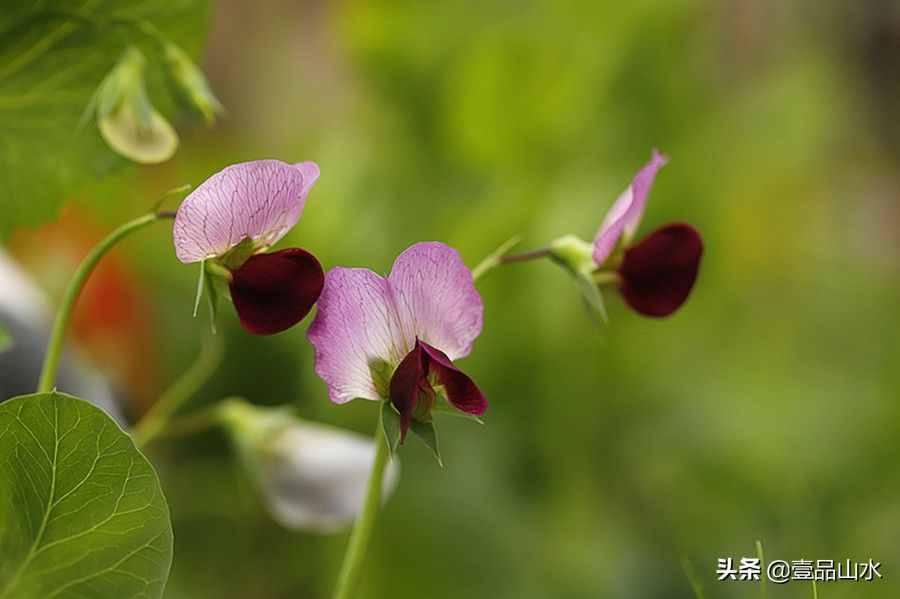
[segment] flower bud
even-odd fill
[[[191,103],[200,111],[208,125],[214,124],[216,116],[224,113],[224,108],[219,100],[214,95],[204,74],[183,50],[175,44],[167,43],[164,50],[166,61],[175,80]]]
[[[223,405],[222,418],[266,507],[274,519],[285,528],[323,533],[339,531],[351,524],[362,508],[369,476],[375,456],[375,447],[372,440],[352,432],[300,420],[291,414],[289,409],[253,406],[241,400],[232,399]],[[386,499],[396,485],[400,467],[395,457],[388,466],[382,490],[382,501]]]
[[[101,135],[110,147],[123,156],[138,163],[151,164],[163,162],[171,158],[178,146],[178,137],[171,125],[151,104],[145,88],[144,75],[146,60],[139,50],[131,46],[99,86],[96,99],[98,125]]]

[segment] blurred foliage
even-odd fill
[[[0,353],[4,352],[12,347],[14,343],[14,340],[10,333],[4,325],[0,324]]]
[[[820,598],[892,598],[898,595],[900,458],[900,369],[900,261],[896,103],[884,100],[896,56],[870,50],[891,47],[900,30],[891,2],[852,3],[685,0],[483,2],[271,2],[261,6],[235,0],[216,3],[205,67],[230,114],[221,128],[187,137],[176,159],[163,166],[137,170],[74,203],[106,227],[146,209],[158,192],[186,182],[197,183],[228,163],[263,157],[318,161],[323,171],[299,224],[282,245],[307,247],[326,265],[366,266],[384,273],[397,253],[417,240],[439,239],[458,247],[471,265],[518,232],[525,250],[570,232],[590,238],[611,203],[656,146],[672,157],[657,179],[639,236],[670,220],[688,220],[703,232],[707,249],[695,295],[675,317],[661,322],[640,318],[609,297],[609,326],[590,318],[569,278],[551,264],[512,265],[493,271],[479,285],[486,302],[485,329],[464,367],[492,402],[484,427],[452,419],[439,422],[444,470],[416,443],[404,448],[401,482],[378,524],[362,597],[497,598],[686,598],[694,596],[680,563],[688,557],[709,599],[757,597],[755,584],[715,582],[716,558],[754,556],[754,540],[763,539],[769,559],[869,559],[885,563],[882,582],[820,584]],[[168,597],[328,597],[347,536],[317,537],[282,531],[265,516],[221,435],[212,433],[152,450],[172,508],[177,548]],[[193,406],[236,394],[266,405],[294,403],[303,417],[372,433],[377,413],[368,401],[333,407],[316,375],[302,326],[273,338],[249,338],[237,328],[232,310],[223,310],[226,362]],[[175,261],[168,232],[157,231],[128,242],[129,263],[145,280],[163,373],[174,377],[197,351],[205,322],[190,318],[196,272]],[[812,596],[804,585],[768,586],[771,598]],[[883,42],[869,44],[874,22]]]
[[[14,227],[39,224],[54,217],[63,201],[78,192],[84,185],[119,168],[126,163],[102,142],[89,109],[96,90],[129,45],[137,45],[157,59],[149,67],[150,91],[154,104],[172,110],[171,89],[161,66],[165,60],[156,41],[140,30],[141,21],[149,22],[178,44],[196,53],[202,43],[207,14],[206,0],[178,0],[163,2],[147,0],[117,0],[111,3],[98,0],[54,0],[10,4],[0,11],[0,158],[5,170],[0,185],[5,211],[0,224],[0,239],[7,237]]]

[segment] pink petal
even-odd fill
[[[307,337],[315,349],[315,372],[327,383],[330,399],[336,403],[344,403],[355,398],[381,399],[372,378],[370,364],[374,359],[388,362],[392,367],[401,361],[412,346],[401,335],[401,330],[387,280],[367,269],[349,268],[335,268],[327,273],[324,288],[318,302],[316,316],[307,333]]]
[[[481,298],[474,285],[471,273],[456,250],[440,242],[422,242],[412,246],[399,255],[395,261],[388,279],[392,289],[400,321],[403,327],[403,337],[411,350],[417,338],[445,352],[452,361],[470,354],[474,341],[481,332],[483,317],[483,306]]]
[[[296,224],[303,210],[307,194],[320,174],[316,163],[308,162],[292,165],[276,160],[261,160],[231,165],[212,176],[185,198],[178,210],[175,220],[173,234],[177,258],[184,263],[196,262],[207,258],[220,256],[249,236],[260,246],[271,246],[279,240]]]
[[[475,289],[471,274],[456,251],[440,242],[417,243],[404,251],[395,261],[390,276],[385,279],[366,269],[335,268],[327,274],[324,289],[318,301],[317,314],[307,334],[316,351],[316,372],[328,385],[330,399],[336,403],[343,403],[358,397],[376,400],[381,398],[372,377],[371,363],[381,360],[394,369],[414,347],[417,338],[442,349],[452,360],[467,355],[481,330],[483,309],[481,298]]]
[[[636,230],[642,217],[649,192],[658,170],[667,163],[668,158],[654,149],[650,161],[638,171],[631,184],[618,198],[605,217],[594,239],[593,260],[597,265],[601,265],[611,254],[623,233],[628,237],[632,236]]]

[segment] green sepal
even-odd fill
[[[428,447],[430,448],[434,456],[441,468],[445,467],[444,466],[440,452],[439,444],[437,434],[433,422],[422,422],[417,420],[413,420],[410,425],[410,429],[414,434],[418,438]]]
[[[393,406],[390,401],[381,401],[380,417],[381,419],[381,427],[384,434],[387,445],[392,456],[397,450],[399,446],[401,434],[400,423],[400,416]]]
[[[14,338],[5,326],[0,322],[0,354],[12,348],[14,344]]]
[[[437,401],[432,409],[432,414],[444,415],[467,420],[483,425],[484,421],[480,417],[460,411],[445,401]]]
[[[392,377],[394,369],[388,362],[374,357],[368,364],[369,370],[376,390],[381,397],[389,397],[390,381]]]
[[[205,259],[200,262],[200,268],[198,278],[198,282],[196,288],[196,292],[192,314],[194,319],[197,317],[200,303],[206,283],[206,261]]]
[[[549,245],[551,255],[555,262],[564,267],[574,278],[579,291],[589,308],[598,313],[605,323],[608,319],[603,298],[598,286],[593,277],[596,266],[593,260],[593,246],[587,242],[573,235],[566,235],[555,240]]]
[[[207,302],[209,310],[211,331],[215,334],[217,332],[216,328],[218,304],[219,295],[219,291],[216,285],[215,277],[209,276],[205,276],[205,284],[207,295]]]
[[[578,289],[589,308],[598,313],[604,322],[608,322],[608,317],[602,294],[596,281],[595,281],[591,272],[575,272],[574,275]]]
[[[260,249],[250,237],[245,237],[241,242],[236,245],[221,257],[220,261],[223,266],[230,270],[236,269],[243,265],[245,261]]]
[[[553,259],[556,262],[573,272],[580,272],[593,270],[595,266],[593,259],[593,246],[589,243],[573,235],[566,235],[553,241],[549,246],[550,255]]]
[[[293,406],[287,405],[268,407],[254,405],[241,397],[233,396],[221,400],[215,410],[215,418],[233,437],[242,450],[247,450],[254,446],[262,444],[276,432],[292,425],[296,420],[296,411]]]
[[[205,291],[206,295],[210,318],[210,324],[212,332],[216,333],[217,310],[218,300],[220,293],[217,287],[217,278],[211,269],[215,267],[215,263],[211,262],[207,259],[200,261],[200,273],[199,273],[193,310],[193,317],[197,317],[202,296]]]

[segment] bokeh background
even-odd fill
[[[708,599],[760,596],[757,584],[715,582],[717,558],[752,556],[760,538],[770,559],[872,559],[884,563],[882,581],[820,584],[820,598],[896,598],[900,589],[900,235],[900,8],[892,0],[851,2],[743,0],[344,2],[218,0],[211,8],[202,66],[229,113],[214,129],[179,124],[183,146],[172,161],[156,167],[133,167],[72,197],[56,225],[16,232],[8,244],[51,292],[57,291],[86,247],[106,229],[147,209],[163,190],[188,182],[196,184],[229,163],[265,157],[317,161],[323,171],[300,223],[282,244],[310,248],[325,265],[366,266],[385,273],[396,254],[417,240],[442,240],[458,248],[471,266],[513,234],[529,249],[571,232],[590,239],[605,211],[656,146],[672,157],[653,189],[641,234],[671,220],[687,220],[703,232],[707,249],[697,287],[687,306],[667,321],[644,320],[610,297],[607,326],[588,315],[571,281],[551,263],[516,264],[493,272],[478,283],[486,304],[485,328],[465,366],[492,402],[484,427],[455,419],[439,422],[446,468],[442,471],[419,443],[404,447],[402,481],[378,523],[361,598],[694,598],[685,568],[694,571]],[[329,597],[347,535],[315,536],[282,530],[263,511],[224,436],[212,432],[151,448],[173,511],[177,553],[168,598],[299,598]],[[206,323],[190,318],[196,272],[175,261],[170,233],[161,226],[128,240],[90,289],[76,323],[76,336],[119,388],[130,413],[139,415],[198,352]],[[377,413],[371,403],[332,406],[314,372],[304,324],[273,338],[253,338],[241,331],[231,310],[223,310],[226,361],[188,409],[234,394],[263,405],[291,404],[303,417],[370,433]],[[812,597],[811,587],[767,585],[769,597]]]

